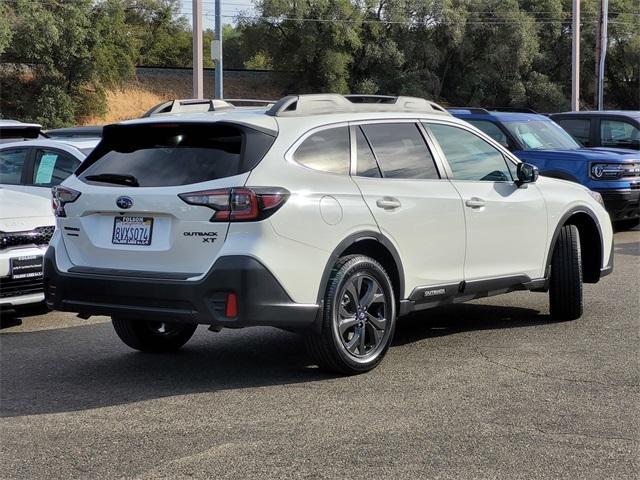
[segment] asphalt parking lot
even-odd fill
[[[302,343],[296,335],[268,328],[212,333],[201,327],[183,351],[165,357],[132,352],[118,340],[106,318],[79,319],[70,314],[44,313],[12,319],[4,314],[0,340],[1,369],[0,388],[0,478],[140,478],[391,478],[618,479],[637,478],[640,471],[640,231],[616,233],[615,272],[598,284],[585,287],[585,316],[576,322],[553,323],[548,318],[547,295],[523,292],[425,312],[400,321],[394,344],[382,365],[369,374],[345,378],[323,374],[310,366]]]

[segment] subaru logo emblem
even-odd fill
[[[124,196],[120,196],[116,201],[117,206],[122,209],[128,209],[132,207],[133,205],[133,201],[130,197]]]

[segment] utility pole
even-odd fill
[[[203,96],[203,7],[202,0],[193,0],[192,7],[192,13],[193,23],[192,27],[193,31],[193,62],[192,66],[193,72],[193,89],[192,94],[193,98],[201,99]]]
[[[599,0],[599,7],[597,33],[596,56],[596,72],[595,95],[595,102],[598,110],[604,110],[604,102],[603,98],[604,92],[604,81],[605,63],[608,39],[608,0]]]
[[[572,93],[571,104],[571,111],[579,111],[579,93],[580,71],[579,63],[580,57],[580,0],[573,0],[572,29],[572,60],[571,89]]]
[[[219,99],[223,99],[223,61],[222,30],[222,0],[215,0],[215,35],[212,47],[212,56],[215,63],[215,98]],[[215,54],[214,50],[213,46],[215,46]]]

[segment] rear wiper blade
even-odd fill
[[[132,175],[109,173],[104,173],[100,174],[92,175],[85,176],[86,180],[99,182],[116,184],[134,187],[139,187],[139,183],[137,179]]]

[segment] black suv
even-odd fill
[[[559,113],[548,115],[561,126],[585,147],[604,147],[633,149],[640,150],[640,111],[621,111],[612,110],[608,111],[587,111]]]

